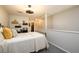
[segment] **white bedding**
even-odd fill
[[[40,49],[47,48],[49,47],[47,46],[49,46],[47,41],[45,37],[45,35],[35,32],[31,32],[27,33],[23,33],[19,34],[15,37],[11,39],[2,41],[4,42],[3,48],[3,52],[7,52],[12,53],[10,52],[17,53],[21,53],[22,51],[22,53],[26,52],[24,53],[28,52],[32,52],[36,51],[36,52],[40,50]]]

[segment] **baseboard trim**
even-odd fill
[[[49,41],[48,42],[52,45],[53,45],[62,50],[66,52],[67,53],[72,53],[64,49],[56,44]]]

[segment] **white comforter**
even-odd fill
[[[8,52],[12,53],[10,52],[17,53],[22,53],[20,52],[24,53],[28,52],[32,52],[36,51],[36,52],[40,50],[40,49],[47,48],[49,47],[47,46],[49,46],[47,41],[44,35],[36,32],[31,32],[27,33],[23,33],[19,34],[15,37],[11,39],[2,41],[4,42],[2,45],[2,51],[4,52]]]

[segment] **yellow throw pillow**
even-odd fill
[[[12,36],[12,32],[10,28],[6,27],[4,27],[3,30],[3,35],[5,39],[11,39],[13,35]]]

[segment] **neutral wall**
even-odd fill
[[[34,21],[35,23],[35,31],[39,32],[43,32],[44,34],[45,30],[45,20],[42,18],[38,18]]]
[[[58,29],[62,30],[66,30],[79,31],[79,6],[72,8],[68,10],[62,12],[53,16],[53,22],[52,25],[53,23],[53,28],[57,29],[60,30]]]
[[[1,6],[0,7],[0,23],[5,26],[6,26],[10,25],[8,23],[9,18],[8,20],[8,14],[5,9]]]
[[[50,28],[48,28],[47,34],[48,32],[47,36],[48,34],[48,40],[53,43],[57,45],[65,50],[71,52],[75,52],[73,53],[77,52],[76,53],[78,52],[79,54],[79,6],[72,8],[59,13],[54,15],[51,19],[52,21],[53,19],[52,26],[53,24],[52,29]]]
[[[51,23],[53,22],[52,17],[54,16],[48,16],[47,19],[47,28],[52,28],[53,24]]]
[[[23,20],[27,22],[31,22],[29,23],[34,22],[35,23],[34,28],[35,26],[35,31],[42,32],[44,32],[45,28],[44,29],[45,23],[44,19],[40,17],[41,18],[33,18],[35,17],[32,18],[31,16],[30,21],[28,17],[29,16],[16,15],[9,15],[9,24],[11,28],[14,28],[14,26],[11,22],[16,19],[20,25],[21,24],[23,23]],[[29,30],[30,32],[31,27]]]
[[[28,17],[19,15],[9,15],[9,24],[11,28],[15,27],[11,25],[14,25],[11,23],[13,20],[17,20],[19,24],[22,24],[24,20],[25,21],[28,22],[29,18],[28,20]]]

